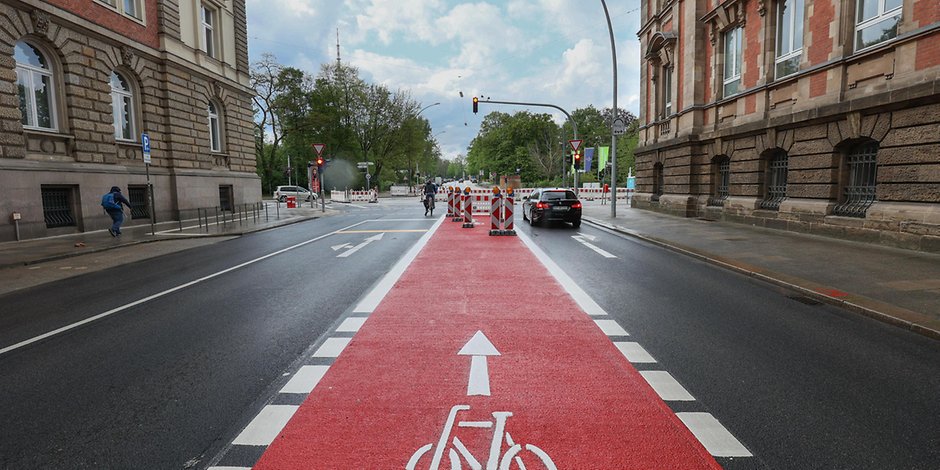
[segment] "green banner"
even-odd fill
[[[598,169],[603,170],[607,164],[609,156],[609,147],[600,147],[599,152]]]

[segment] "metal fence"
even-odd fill
[[[235,204],[230,205],[231,210],[224,210],[222,206],[217,206],[198,208],[179,211],[179,232],[184,231],[184,221],[196,221],[199,230],[208,233],[213,225],[222,231],[229,227],[243,225],[247,223],[256,223],[269,220],[268,206],[262,201],[253,203]],[[279,219],[279,207],[276,211]]]

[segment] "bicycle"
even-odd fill
[[[531,468],[524,463],[521,453],[526,452],[533,454],[536,459],[541,462],[546,470],[557,470],[555,464],[545,451],[531,444],[516,443],[505,429],[508,418],[512,416],[512,412],[491,412],[495,421],[457,421],[457,414],[470,409],[469,405],[455,405],[450,411],[440,438],[436,444],[430,443],[419,448],[408,461],[405,470],[416,470],[421,459],[434,449],[428,470],[439,470],[449,438],[455,426],[459,428],[483,429],[492,428],[493,433],[485,468],[470,452],[457,436],[453,436],[451,442],[452,446],[446,449],[451,470],[462,470],[462,461],[466,463],[471,470],[511,470],[513,462],[519,470]],[[502,453],[504,437],[508,449]],[[533,459],[528,458],[528,464],[532,465]]]
[[[430,213],[433,218],[433,213],[435,206],[435,195],[429,193],[425,195],[423,201],[426,211],[426,217]]]

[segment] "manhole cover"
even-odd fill
[[[819,305],[822,303],[818,301],[809,297],[804,296],[800,295],[791,295],[786,297],[792,300],[794,300],[807,305]]]

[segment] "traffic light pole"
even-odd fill
[[[602,5],[605,13],[610,39],[612,55],[613,83],[613,90],[612,119],[611,124],[612,126],[619,116],[617,101],[617,62],[615,40],[608,9],[605,0],[601,0]],[[617,136],[612,130],[612,138],[610,160],[611,158],[611,198],[610,213],[612,218],[616,217],[617,166],[616,151]]]
[[[502,104],[509,105],[527,106],[546,107],[555,108],[565,114],[573,130],[573,140],[578,140],[578,135],[577,126],[571,115],[564,109],[556,105],[541,103],[516,102],[488,100],[485,101],[479,100],[475,97],[473,99],[480,103]],[[574,189],[577,190],[577,168],[575,168],[573,172]],[[563,154],[563,163],[565,160]]]

